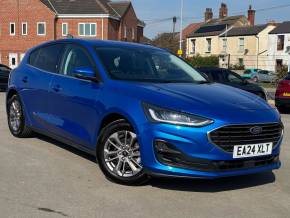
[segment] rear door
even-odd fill
[[[40,48],[32,52],[28,58],[27,63],[21,67],[21,76],[19,81],[21,89],[21,97],[26,105],[25,106],[26,111],[29,115],[32,126],[38,129],[47,129],[50,123],[49,107],[51,103],[48,101],[49,97],[49,89],[53,76],[58,70],[58,66],[59,58],[61,54],[63,48],[63,44],[52,44]]]
[[[91,150],[95,149],[95,146],[97,126],[100,118],[99,110],[102,106],[98,100],[100,96],[101,87],[102,87],[101,83],[78,79],[73,76],[74,69],[81,67],[88,67],[96,69],[95,65],[86,49],[78,45],[72,44],[68,44],[65,49],[61,63],[60,72],[59,74],[54,76],[50,89],[50,96],[49,101],[54,102],[50,109],[52,124],[50,130],[56,135],[76,145],[84,146],[88,149]]]

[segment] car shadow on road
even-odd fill
[[[243,176],[224,178],[212,180],[192,179],[170,178],[152,178],[145,186],[147,185],[158,188],[163,189],[178,191],[182,191],[203,192],[219,192],[233,190],[248,188],[268,184],[275,182],[275,174],[271,172],[267,172],[258,174]],[[96,163],[96,160],[94,156],[86,153],[75,148],[71,146],[58,141],[43,135],[37,134],[36,133],[35,138],[46,142],[54,145],[60,148],[68,151],[76,155]]]
[[[71,146],[63,143],[54,139],[48,137],[40,134],[36,134],[35,137],[36,138],[38,139],[54,145],[58,147],[68,151],[76,155],[86,159],[93,162],[96,162],[96,160],[94,156],[87,153]]]
[[[263,173],[249,175],[223,178],[211,180],[195,179],[184,179],[178,178],[176,179],[172,178],[168,179],[162,178],[153,178],[149,183],[151,186],[163,189],[179,191],[184,191],[189,192],[187,191],[198,192],[206,192],[211,193],[227,191],[234,190],[242,189],[259,186],[267,184],[274,183],[275,181],[275,174],[272,172],[267,172]]]

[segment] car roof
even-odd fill
[[[196,70],[203,71],[207,71],[205,73],[210,71],[213,72],[218,72],[222,70],[228,70],[224,68],[212,67],[199,67],[195,69],[198,69]]]
[[[148,49],[155,49],[161,51],[166,51],[166,50],[161,48],[155,47],[151,45],[138,43],[128,42],[119,41],[107,40],[87,39],[81,39],[76,38],[72,39],[63,39],[46,42],[35,47],[33,48],[37,48],[40,47],[54,43],[59,43],[57,42],[66,43],[77,43],[82,45],[95,47],[100,46],[100,47],[104,46],[108,46],[125,48],[129,48]]]

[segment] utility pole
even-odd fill
[[[178,54],[181,58],[183,54],[182,39],[183,41],[183,12],[184,0],[181,0],[181,13],[180,20],[181,18],[180,25],[180,41]]]

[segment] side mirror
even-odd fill
[[[96,74],[93,68],[91,67],[78,67],[73,70],[73,76],[77,78],[90,81],[99,82],[97,78],[96,79]]]

